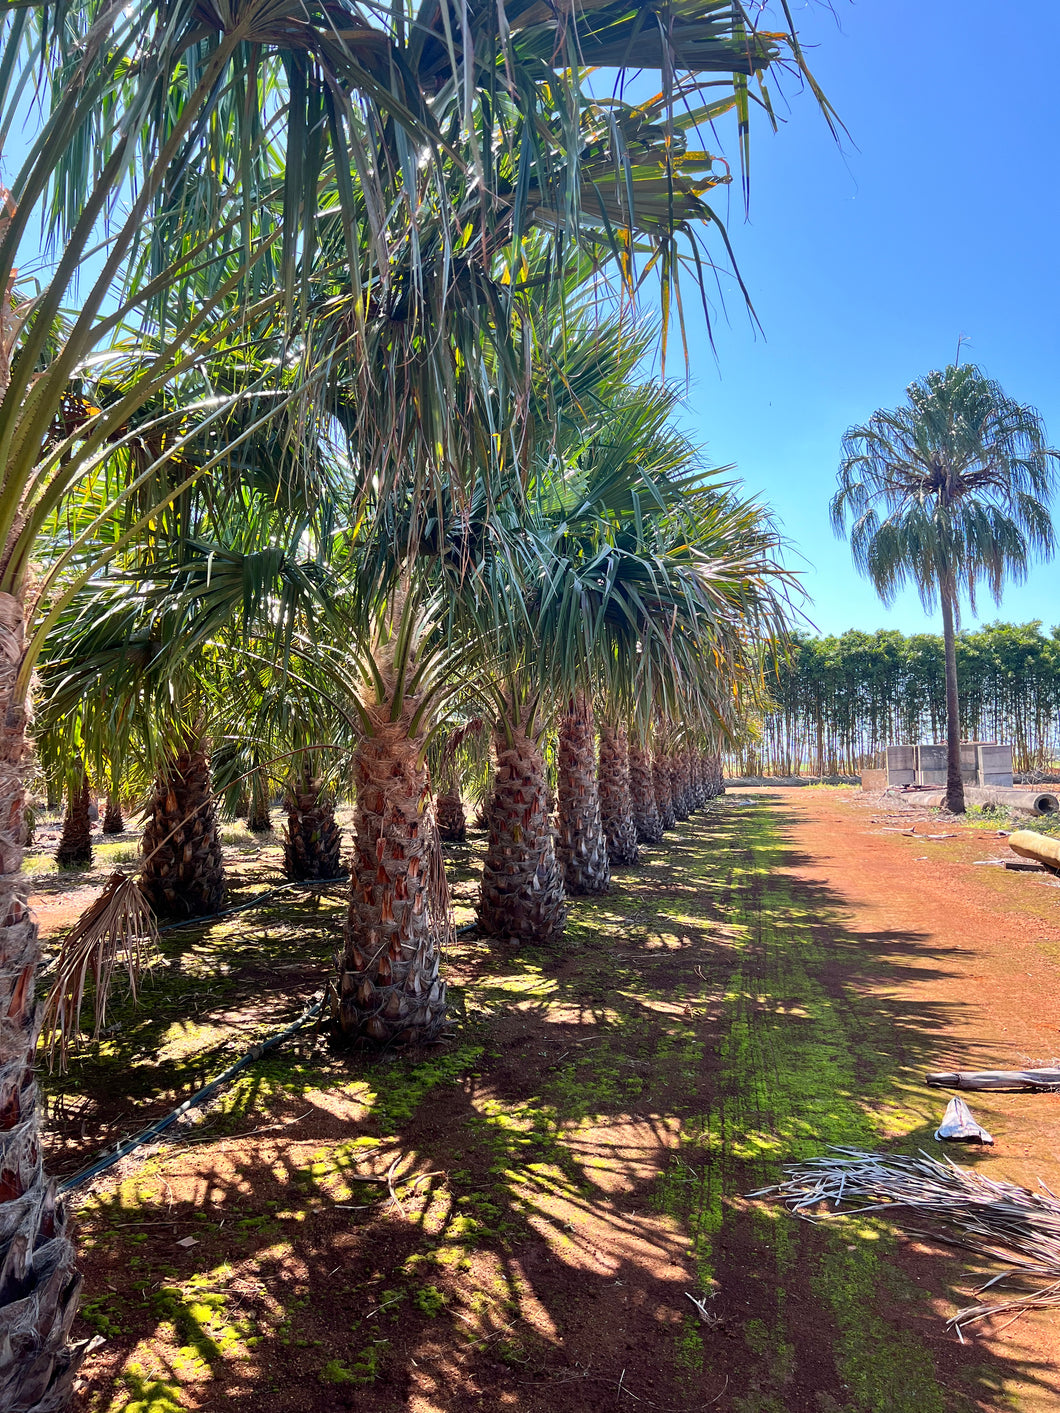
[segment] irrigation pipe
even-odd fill
[[[323,1007],[327,992],[318,994],[302,1014],[283,1030],[252,1046],[249,1051],[201,1089],[149,1126],[100,1155],[88,1165],[59,1183],[60,1192],[67,1193],[83,1185],[165,1131],[184,1114],[201,1106],[244,1068],[281,1044],[319,1015]],[[291,883],[226,910],[231,913],[253,906],[292,887],[307,886],[303,883]],[[477,928],[478,923],[469,923],[455,930],[459,936]],[[209,921],[209,919],[193,919],[170,925],[174,927],[188,926],[192,921]],[[330,883],[344,880],[330,879],[313,882]]]
[[[247,1053],[201,1089],[167,1114],[133,1136],[125,1140],[59,1184],[59,1190],[64,1193],[76,1189],[167,1129],[184,1114],[202,1105],[247,1065],[260,1058],[313,1020],[322,1011],[326,993],[321,992],[295,1021],[282,1030],[251,1047]]]
[[[216,920],[263,904],[282,893],[293,888],[318,886],[349,881],[347,873],[334,878],[324,879],[292,881],[265,892],[254,895],[240,903],[213,914],[205,915],[174,921],[156,929],[160,934],[201,924],[208,924]]]

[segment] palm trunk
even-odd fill
[[[253,832],[263,833],[272,831],[270,811],[268,780],[263,770],[256,770],[250,779],[250,801],[248,813],[248,828]]]
[[[493,740],[497,771],[487,808],[489,838],[482,879],[479,907],[480,926],[490,935],[517,944],[555,945],[561,941],[567,917],[562,871],[555,854],[544,761],[540,746],[540,730],[529,727],[512,711],[494,725]]]
[[[563,867],[565,887],[569,895],[588,895],[606,892],[611,884],[606,841],[601,822],[597,781],[594,714],[588,699],[579,692],[560,725],[558,761],[558,814],[559,834],[557,853]]]
[[[435,1039],[446,1021],[446,986],[439,973],[442,944],[451,933],[451,913],[424,759],[424,731],[410,728],[416,704],[406,697],[396,720],[391,720],[390,700],[366,707],[371,725],[353,757],[356,797],[353,869],[344,945],[332,1015],[344,1039],[355,1042],[407,1043]]]
[[[0,1262],[0,1408],[16,1413],[46,1413],[66,1405],[82,1350],[70,1347],[69,1332],[76,1312],[81,1279],[74,1266],[74,1248],[67,1234],[67,1215],[53,1180],[44,1176],[39,1130],[38,1093],[32,1066],[39,1026],[34,984],[40,958],[37,926],[28,907],[20,874],[23,853],[20,838],[24,799],[22,773],[26,750],[27,713],[13,698],[24,643],[23,612],[19,599],[0,593],[0,905]]]
[[[112,790],[107,793],[106,805],[102,830],[103,834],[121,834],[124,830],[124,824],[119,796]]]
[[[307,768],[293,774],[288,786],[284,802],[287,819],[284,835],[284,864],[286,877],[293,881],[335,879],[343,874],[341,862],[341,833],[336,823],[333,802]]]
[[[56,855],[57,862],[60,868],[79,868],[91,866],[92,856],[89,782],[83,765],[79,760],[79,773],[75,778],[77,782],[69,787],[68,799],[62,832]]]
[[[250,808],[249,797],[245,787],[241,787],[238,795],[233,813],[236,819],[248,817]]]
[[[657,844],[663,841],[663,829],[655,794],[650,750],[637,745],[630,745],[629,750],[630,784],[631,803],[638,841],[647,844]]]
[[[601,821],[606,839],[609,861],[613,864],[637,864],[639,859],[636,827],[633,816],[631,794],[628,737],[624,727],[605,726],[601,727],[598,779]]]
[[[221,846],[211,788],[209,761],[201,738],[191,738],[183,750],[166,763],[155,782],[148,806],[141,847],[144,858],[140,882],[141,889],[156,912],[163,917],[186,918],[214,915],[224,904],[226,889]]]
[[[953,613],[953,592],[950,584],[943,583],[940,594],[943,623],[946,686],[947,806],[950,812],[957,814],[966,812],[960,755],[960,724]]]
[[[710,757],[712,788],[713,795],[717,797],[725,794],[724,778],[721,752],[717,752]]]
[[[697,749],[691,754],[691,762],[693,771],[696,802],[697,809],[703,809],[711,797],[707,763],[705,755]]]
[[[682,766],[682,756],[679,751],[668,756],[668,767],[670,775],[673,808],[676,820],[681,821],[687,820],[689,816],[688,800],[684,782]]]
[[[458,792],[448,791],[438,797],[436,804],[436,814],[440,838],[445,842],[463,842],[467,835],[467,820],[465,808]]]
[[[666,757],[657,751],[653,756],[652,769],[656,801],[662,829],[666,830],[674,828],[676,821],[673,801],[670,771]]]

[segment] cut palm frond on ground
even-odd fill
[[[64,938],[56,964],[56,975],[43,1009],[43,1037],[51,1062],[58,1046],[61,1072],[66,1070],[70,1045],[80,1029],[80,1017],[89,973],[93,977],[95,1005],[93,1039],[98,1039],[106,1020],[106,1007],[115,968],[120,962],[126,966],[131,996],[136,999],[138,980],[156,957],[157,933],[154,916],[134,878],[118,870],[113,873],[101,893]]]
[[[925,1154],[915,1157],[872,1153],[853,1148],[834,1147],[824,1156],[785,1168],[787,1180],[749,1195],[783,1200],[795,1214],[811,1221],[880,1211],[908,1231],[919,1232],[966,1249],[1002,1268],[975,1291],[977,1295],[1008,1281],[1023,1288],[995,1301],[982,1301],[957,1311],[947,1322],[959,1331],[962,1324],[994,1314],[1060,1305],[1060,1203],[1050,1191],[1034,1192],[1010,1183],[996,1181],[947,1160],[938,1161]],[[852,1203],[845,1211],[813,1211],[822,1203],[839,1204]],[[930,1234],[913,1224],[926,1220],[932,1225]]]

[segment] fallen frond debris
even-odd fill
[[[999,1301],[981,1301],[958,1311],[947,1321],[959,1331],[962,1324],[994,1314],[1060,1305],[1060,1201],[1042,1184],[1043,1192],[1034,1192],[1010,1183],[994,1181],[948,1160],[872,1153],[852,1148],[834,1147],[826,1155],[786,1168],[787,1180],[749,1195],[784,1200],[794,1213],[810,1221],[878,1211],[913,1232],[964,1248],[1003,1268],[975,1290],[976,1295],[1007,1281],[1022,1288]],[[810,1211],[820,1203],[857,1203],[843,1211]],[[929,1233],[911,1223],[927,1218],[935,1229]]]
[[[106,1019],[106,1007],[115,968],[120,964],[126,968],[131,996],[136,1000],[138,979],[156,957],[158,937],[154,914],[134,879],[118,870],[111,875],[104,888],[63,939],[55,969],[55,979],[44,1004],[42,1032],[51,1065],[58,1047],[61,1072],[66,1069],[70,1045],[78,1032],[88,975],[94,981],[94,1020],[93,1039],[98,1039]]]

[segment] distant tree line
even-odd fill
[[[878,755],[888,744],[942,741],[945,733],[945,668],[942,636],[927,633],[907,635],[885,629],[872,634],[851,630],[839,636],[794,635],[788,656],[767,675],[771,704],[760,720],[758,731],[730,756],[728,767],[738,774],[848,774],[876,764]],[[1050,769],[1060,756],[1060,626],[1044,633],[1040,620],[1020,625],[999,622],[957,635],[956,645],[962,740],[1012,742],[1016,772]]]

